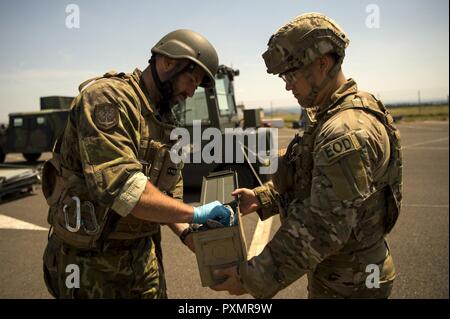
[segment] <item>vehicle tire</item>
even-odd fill
[[[251,189],[260,185],[257,185],[257,183],[256,179],[253,175],[253,173],[249,167],[245,164],[229,164],[231,165],[226,165],[221,168],[221,169],[226,170],[236,171],[238,176],[238,184],[239,188],[249,188]]]
[[[24,158],[29,162],[36,162],[39,158],[41,155],[41,153],[23,153]]]

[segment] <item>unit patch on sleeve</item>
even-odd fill
[[[95,106],[94,114],[95,122],[98,127],[103,130],[108,130],[114,127],[118,124],[119,120],[119,114],[117,106],[110,104],[99,104]]]

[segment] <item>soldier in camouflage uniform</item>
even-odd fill
[[[43,169],[43,192],[50,207],[48,221],[51,226],[48,243],[44,255],[44,278],[50,294],[58,298],[166,298],[166,291],[160,242],[160,223],[167,223],[177,235],[186,234],[188,223],[203,223],[208,219],[215,219],[228,225],[230,217],[227,209],[218,202],[214,202],[194,208],[182,202],[183,190],[181,171],[183,165],[172,159],[171,146],[177,141],[170,138],[174,122],[170,107],[192,95],[198,86],[209,87],[214,86],[214,76],[218,67],[218,58],[215,49],[204,37],[190,30],[177,30],[164,36],[153,48],[149,66],[142,72],[137,69],[131,74],[110,72],[100,77],[88,80],[80,85],[80,93],[74,101],[63,136],[56,143],[52,159],[46,162]],[[73,277],[68,278],[74,265],[79,268],[79,285]],[[192,249],[192,237],[181,236],[185,243]]]
[[[215,290],[227,290],[232,294],[249,293],[257,298],[268,298],[306,274],[308,278],[309,298],[386,298],[390,295],[395,275],[393,262],[385,237],[395,224],[401,205],[402,167],[399,131],[393,126],[393,119],[381,102],[369,93],[359,91],[355,81],[344,77],[341,66],[349,40],[343,30],[332,20],[322,14],[310,13],[299,16],[277,31],[269,40],[268,49],[263,55],[269,73],[278,74],[286,83],[286,90],[291,91],[308,114],[308,125],[302,137],[296,136],[288,147],[285,154],[279,158],[279,168],[271,182],[252,190],[246,189],[235,190],[234,195],[241,195],[240,209],[244,214],[257,211],[262,220],[276,214],[280,214],[281,226],[261,254],[237,266],[216,272],[218,276],[229,276],[225,282],[214,287]]]

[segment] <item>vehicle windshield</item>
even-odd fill
[[[173,111],[175,115],[181,126],[188,125],[192,125],[194,120],[208,121],[208,109],[205,89],[200,87],[195,91],[195,92],[192,98],[187,98],[185,101],[178,104],[173,107]]]
[[[207,97],[205,89],[200,86],[195,92],[192,98],[187,98],[185,101],[178,104],[173,107],[173,112],[181,126],[192,125],[193,120],[201,120],[203,122],[209,122],[208,103],[208,98],[216,98],[214,97]],[[217,101],[221,117],[222,116],[227,116],[234,113],[234,105],[232,93],[229,80],[225,78],[216,79],[216,87],[215,88],[217,97]]]
[[[216,89],[220,114],[221,116],[228,115],[233,113],[233,102],[231,93],[230,82],[225,80],[225,78],[221,78],[223,79],[216,79]]]

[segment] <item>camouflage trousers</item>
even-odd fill
[[[361,265],[358,262],[353,264],[353,267],[344,268],[334,264],[332,268],[331,265],[324,265],[320,264],[313,273],[308,273],[308,297],[311,299],[342,299],[346,298],[357,299],[387,299],[390,295],[392,290],[396,271],[389,249],[384,253],[386,254],[382,261],[375,263],[380,271],[378,283],[378,287],[369,288],[366,283],[368,275],[365,271],[366,262]]]
[[[160,233],[156,236],[124,241],[107,241],[101,253],[81,251],[66,247],[59,238],[52,234],[49,239],[43,258],[44,280],[49,291],[55,298],[96,299],[105,298],[140,299],[149,298],[154,299],[167,298],[165,281],[160,244]],[[69,278],[73,270],[74,264],[79,270],[79,288],[74,288],[74,277]]]
[[[308,298],[311,299],[386,299],[390,296],[393,286],[394,280],[380,283],[380,288],[372,288],[370,289],[364,286],[357,287],[355,286],[349,286],[330,284],[312,276],[308,276]]]

